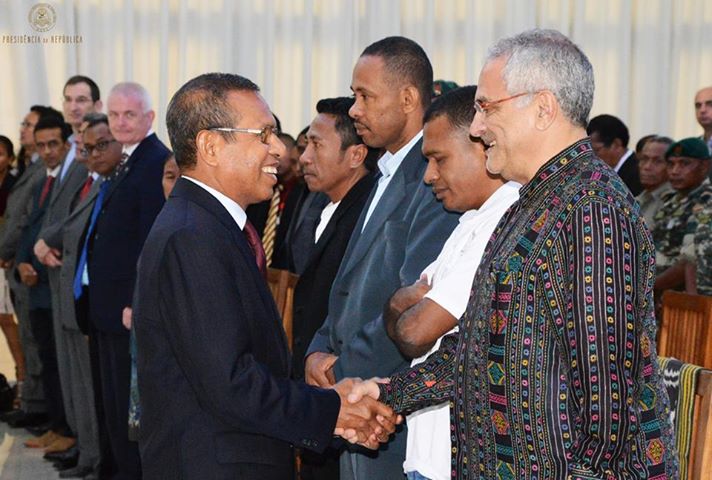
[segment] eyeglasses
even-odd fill
[[[35,126],[35,124],[27,121],[24,121],[20,123],[20,126],[23,128],[34,128]]]
[[[475,100],[474,105],[475,111],[481,114],[486,115],[490,109],[494,106],[505,102],[514,99],[518,98],[523,96],[532,94],[537,92],[524,92],[507,97],[496,100],[491,101]]]
[[[38,151],[42,151],[46,148],[47,148],[52,151],[55,151],[64,143],[57,140],[52,140],[46,143],[37,143],[35,144],[36,148]]]
[[[206,129],[210,131],[215,131],[235,133],[246,133],[258,136],[263,144],[269,145],[272,135],[278,135],[279,131],[276,127],[269,125],[261,129],[240,128],[222,127],[211,127]]]
[[[114,139],[110,140],[105,140],[98,142],[95,146],[85,145],[81,153],[86,156],[92,155],[94,151],[99,152],[103,152],[107,150],[109,146],[117,140]]]

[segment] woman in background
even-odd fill
[[[24,365],[24,358],[19,338],[18,328],[14,318],[14,311],[5,269],[0,269],[0,327],[5,337],[16,367],[17,391],[21,391],[20,387],[24,379],[25,372]],[[9,193],[17,177],[11,173],[11,166],[15,158],[13,145],[8,137],[0,135],[0,225],[4,224],[4,216]]]

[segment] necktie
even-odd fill
[[[266,268],[267,266],[265,252],[264,250],[258,234],[254,226],[248,220],[245,224],[243,231],[247,239],[249,245],[254,255],[258,269],[266,279]]]
[[[84,200],[90,192],[94,179],[92,175],[89,175],[84,184],[80,192],[79,198],[80,202]]]
[[[75,274],[73,285],[73,291],[75,300],[79,299],[82,294],[82,279],[87,263],[89,241],[92,235],[100,212],[102,208],[105,195],[109,185],[109,181],[104,181],[101,185],[92,211],[89,225]]]
[[[280,197],[282,187],[281,185],[277,185],[273,192],[268,213],[267,219],[262,238],[266,259],[266,264],[268,267],[271,263],[274,250],[276,234],[276,229],[278,224]]]
[[[39,206],[42,207],[50,191],[55,180],[55,177],[48,175],[42,189],[40,196],[39,202]]]

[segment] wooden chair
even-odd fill
[[[674,357],[684,362],[701,366],[707,369],[712,369],[712,297],[688,294],[669,290],[664,292],[663,297],[662,321],[658,336],[658,354],[662,356]]]
[[[282,319],[283,325],[290,350],[292,349],[293,335],[292,330],[294,290],[299,276],[286,270],[268,268],[267,273],[267,281]]]
[[[698,373],[693,419],[693,429],[690,448],[690,456],[688,480],[712,480],[712,371],[703,370]]]

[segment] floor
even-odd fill
[[[29,449],[23,446],[23,442],[32,437],[25,429],[10,429],[7,424],[0,422],[0,480],[57,480],[59,476],[50,463],[42,459],[43,451],[40,449]],[[4,374],[12,385],[15,380],[14,364],[3,335],[0,332],[0,373]]]

